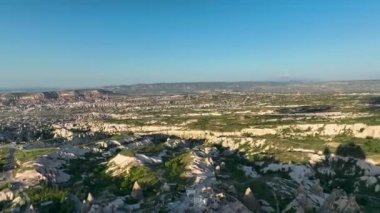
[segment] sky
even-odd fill
[[[274,81],[295,80],[316,81],[337,80],[380,79],[380,1],[376,0],[191,0],[136,0],[132,1],[68,0],[0,0],[0,88],[28,88],[35,87],[76,88],[126,84],[165,82],[230,81]]]

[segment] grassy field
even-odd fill
[[[380,114],[378,114],[368,117],[353,118],[349,118],[338,120],[338,123],[342,124],[346,124],[363,123],[369,125],[380,125]]]
[[[16,150],[15,155],[15,159],[21,163],[33,160],[38,157],[42,155],[50,153],[56,150],[56,148],[37,148],[39,149],[21,150]]]

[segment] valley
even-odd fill
[[[337,92],[336,88],[323,90],[278,92],[270,90],[261,92],[246,88],[238,90],[213,86],[185,92],[166,87],[169,92],[157,94],[139,86],[134,92],[124,92],[116,88],[41,93],[3,94],[0,106],[0,211],[5,212],[241,212],[376,212],[380,205],[380,122],[379,93],[347,90]]]

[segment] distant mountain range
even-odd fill
[[[54,91],[58,91],[61,89],[57,88],[40,87],[38,88],[0,88],[0,93],[14,93],[29,92],[27,93],[35,92],[39,92]]]
[[[103,89],[116,93],[129,94],[176,94],[183,93],[206,92],[214,91],[243,92],[293,93],[307,93],[330,92],[361,92],[359,93],[368,92],[380,92],[380,80],[363,80],[359,81],[342,81],[320,82],[298,82],[294,81],[290,82],[205,82],[183,83],[168,83],[146,84],[111,86],[104,87]]]
[[[42,88],[38,89],[20,90],[0,90],[0,93],[4,93],[0,97],[3,99],[12,97],[16,99],[28,96],[28,97],[33,96],[40,98],[53,98],[68,97],[75,98],[96,97],[104,95],[113,95],[117,94],[132,95],[147,95],[170,94],[203,93],[201,92],[249,92],[272,93],[322,93],[326,92],[361,93],[376,93],[380,92],[380,80],[362,80],[358,81],[341,81],[319,82],[299,82],[295,81],[289,82],[200,82],[178,83],[166,83],[144,84],[109,86],[99,88],[71,90],[59,90],[50,88],[45,90]]]

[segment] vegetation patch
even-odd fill
[[[6,148],[0,148],[0,170],[3,168],[6,162],[7,154],[8,156],[8,150],[10,149]]]
[[[134,151],[132,149],[126,148],[127,149],[123,149],[119,154],[129,157],[134,157],[135,155]]]
[[[11,207],[12,203],[12,201],[1,201],[0,204],[0,212],[7,212],[5,210]]]
[[[170,181],[178,183],[182,183],[186,181],[186,178],[183,177],[183,175],[186,171],[186,167],[190,164],[191,160],[192,160],[190,152],[185,152],[180,154],[179,154],[172,157],[166,161],[165,160],[164,166],[167,172],[168,178]]]
[[[28,161],[33,160],[39,156],[50,153],[56,150],[56,148],[37,148],[39,149],[21,150],[16,150],[15,155],[15,159],[21,162],[25,162]]]
[[[30,202],[35,206],[37,206],[39,212],[72,212],[74,209],[74,204],[67,199],[68,195],[68,190],[54,187],[49,187],[45,185],[43,185],[40,187],[25,189],[25,191],[24,191],[28,196],[30,198]],[[52,203],[45,206],[44,207],[44,203],[48,202],[51,201]]]
[[[133,184],[137,181],[141,186],[142,187],[145,194],[153,194],[154,190],[158,188],[159,184],[159,180],[158,179],[152,170],[147,167],[143,166],[135,166],[137,167],[133,167],[122,177],[121,186],[120,184],[121,190],[124,190],[131,191]]]
[[[157,154],[165,149],[165,145],[162,143],[158,144],[155,144],[144,146],[137,148],[137,150],[139,153],[148,154]]]

